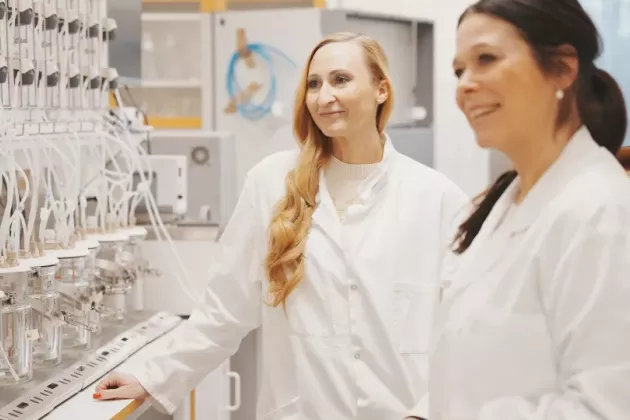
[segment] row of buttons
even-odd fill
[[[359,287],[355,284],[351,284],[350,287],[351,290],[356,291],[358,288]],[[359,360],[361,356],[360,357],[360,353],[356,352],[358,353],[355,353],[354,358],[355,360]]]

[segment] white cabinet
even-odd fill
[[[158,129],[211,129],[212,83],[211,42],[211,14],[197,12],[142,12],[142,41],[141,46],[142,80],[141,85],[132,87],[133,102],[140,106],[146,114],[151,125]]]
[[[172,417],[158,412],[152,407],[137,416],[133,414],[126,420],[231,420],[231,413],[238,409],[241,401],[240,392],[240,376],[234,372],[229,371],[229,362],[226,363],[206,377],[189,395]]]
[[[229,363],[226,363],[218,369],[210,374],[190,395],[173,416],[173,420],[191,420],[195,419],[214,420],[230,420],[230,414],[239,408],[240,404],[240,377],[234,372],[229,372]]]

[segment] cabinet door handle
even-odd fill
[[[238,373],[233,371],[228,371],[227,375],[230,380],[230,386],[233,380],[234,386],[234,391],[233,404],[228,405],[227,409],[229,412],[233,412],[239,409],[241,405],[241,378]]]

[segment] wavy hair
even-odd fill
[[[289,172],[286,177],[286,195],[276,206],[269,228],[269,249],[266,259],[265,266],[269,284],[269,305],[276,307],[282,305],[285,309],[287,297],[303,282],[305,274],[304,254],[307,235],[312,223],[312,216],[316,208],[316,198],[319,188],[319,174],[330,158],[332,151],[331,139],[324,135],[315,123],[308,110],[306,103],[309,69],[314,56],[319,49],[328,44],[342,42],[355,42],[362,46],[365,52],[365,57],[376,82],[386,81],[388,92],[388,99],[378,107],[375,121],[378,132],[382,133],[391,114],[393,106],[393,93],[386,56],[382,47],[377,41],[361,34],[342,32],[327,36],[315,46],[308,58],[299,83],[294,108],[293,129],[300,148],[300,152],[295,169]]]

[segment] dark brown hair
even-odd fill
[[[481,0],[471,6],[460,16],[458,27],[469,14],[484,14],[498,18],[511,24],[518,29],[525,41],[527,41],[541,70],[548,74],[556,74],[564,70],[561,56],[575,53],[579,62],[578,78],[560,105],[558,124],[564,123],[569,116],[573,101],[577,101],[577,108],[582,122],[588,129],[596,142],[616,155],[621,147],[627,130],[627,113],[624,98],[620,88],[611,75],[595,66],[594,62],[601,54],[600,36],[593,22],[577,0]],[[461,254],[470,246],[497,201],[517,176],[516,170],[503,173],[486,192],[478,197],[476,209],[468,219],[460,225],[455,241],[455,252]],[[573,51],[566,51],[567,46],[572,47]]]

